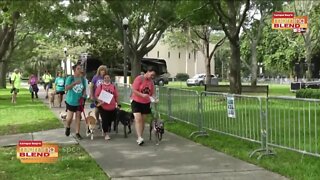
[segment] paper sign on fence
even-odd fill
[[[100,100],[108,104],[110,104],[111,101],[113,97],[113,94],[110,93],[103,90],[102,90],[98,98]]]
[[[229,118],[235,118],[236,116],[235,112],[235,108],[234,97],[227,97],[227,114]]]

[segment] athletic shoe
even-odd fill
[[[110,140],[111,139],[108,134],[106,135],[105,136],[105,140]]]
[[[76,137],[79,141],[80,140],[82,139],[81,135],[78,133],[77,132]]]
[[[70,126],[69,128],[67,127],[66,126],[65,135],[68,136],[70,135]]]
[[[140,146],[144,144],[144,139],[140,137],[137,139],[138,146],[139,144]]]

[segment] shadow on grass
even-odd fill
[[[49,118],[45,119],[38,119],[37,121],[33,122],[26,123],[20,124],[14,124],[4,125],[0,126],[0,135],[5,135],[21,133],[35,132],[40,131],[58,128],[62,128],[63,126],[63,124],[56,119],[58,118]]]

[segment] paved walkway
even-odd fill
[[[269,180],[286,179],[286,178],[249,163],[234,158],[168,132],[165,133],[164,138],[160,145],[156,146],[154,142],[146,140],[144,146],[138,146],[135,141],[135,134],[130,134],[128,138],[124,138],[121,128],[118,134],[111,134],[111,140],[106,142],[97,130],[93,141],[86,137],[78,143],[96,160],[99,165],[112,179],[123,180],[189,180],[193,179],[214,180],[227,179],[238,180],[271,179]],[[8,136],[0,138],[0,146],[12,144],[13,146],[20,138],[51,141],[65,143],[77,143],[72,137],[64,137],[64,129],[59,129],[36,133]],[[63,111],[64,108],[52,108],[52,111],[58,116],[60,111]],[[82,120],[82,128],[81,135],[85,136],[85,126]],[[147,139],[149,133],[145,132],[144,139]],[[40,99],[44,97],[43,93],[40,93]],[[86,111],[91,110],[87,106]],[[74,135],[74,130],[71,131],[72,135]],[[48,106],[48,103],[45,99],[44,101]]]

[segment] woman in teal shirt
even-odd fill
[[[70,135],[70,125],[71,125],[74,113],[77,115],[75,117],[76,121],[76,138],[80,140],[82,138],[79,133],[80,129],[80,125],[81,113],[83,107],[81,107],[80,102],[81,98],[86,97],[86,85],[83,77],[81,76],[82,70],[81,65],[77,64],[73,66],[74,75],[72,76],[67,77],[65,85],[65,90],[67,91],[66,98],[67,119],[66,117],[67,124],[66,127],[65,135],[68,136]]]
[[[63,95],[65,94],[65,79],[66,78],[62,77],[62,73],[60,71],[59,73],[58,71],[57,76],[55,80],[55,91],[57,95],[58,93],[59,99],[59,105],[61,108],[61,103],[63,99]]]

